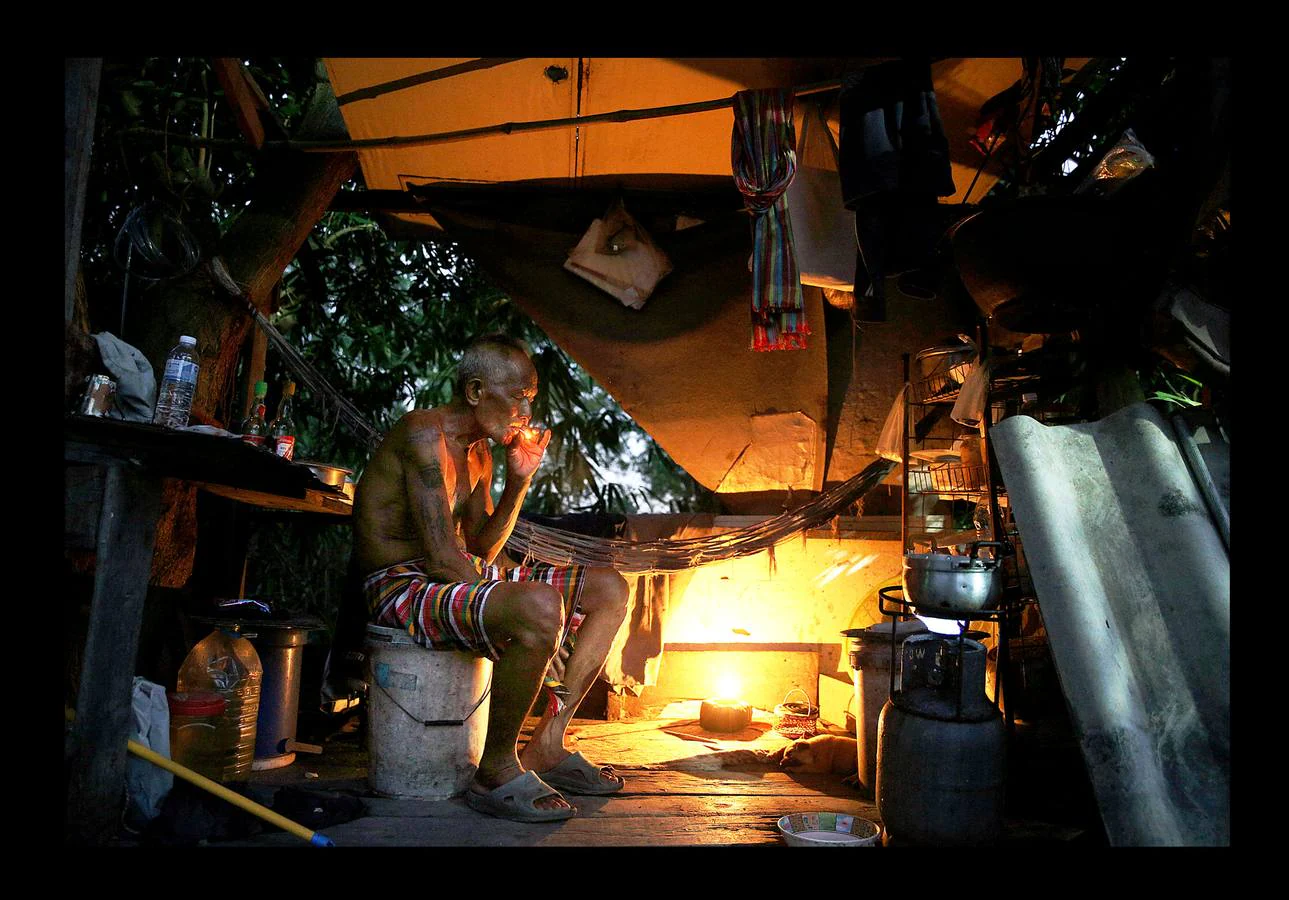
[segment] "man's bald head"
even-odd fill
[[[476,338],[467,346],[459,363],[455,385],[456,394],[463,399],[466,395],[466,385],[473,380],[494,381],[511,373],[516,364],[522,362],[531,364],[529,351],[523,342],[508,335],[498,333]]]

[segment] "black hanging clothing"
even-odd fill
[[[899,60],[849,73],[843,78],[840,96],[839,166],[845,207],[854,211],[862,200],[874,194],[897,191],[934,196],[950,196],[956,193],[949,160],[949,150],[937,106],[929,61]]]
[[[839,171],[845,206],[856,213],[856,236],[859,247],[855,292],[857,303],[866,305],[877,320],[884,318],[883,278],[928,264],[942,225],[936,197],[956,194],[950,163],[948,144],[938,112],[929,60],[899,60],[848,73],[843,79],[840,97]]]

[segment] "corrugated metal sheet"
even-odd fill
[[[1230,769],[1230,570],[1228,553],[1168,421],[1147,404],[1137,404],[1092,424],[1050,427],[1022,415],[1004,420],[990,432],[1015,516],[1056,665],[1110,841],[1116,845],[1229,845]]]

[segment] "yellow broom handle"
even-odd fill
[[[130,752],[219,797],[252,814],[316,846],[335,846],[330,838],[318,832],[312,831],[184,766],[173,761],[132,740],[127,740],[127,747]],[[66,709],[66,716],[69,721],[75,716],[74,710]]]

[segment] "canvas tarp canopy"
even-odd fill
[[[916,351],[950,327],[940,306],[902,309],[908,321],[867,337],[863,372],[852,365],[850,322],[825,305],[821,290],[807,289],[805,299],[812,335],[806,351],[749,352],[750,228],[731,175],[732,108],[623,121],[580,123],[358,150],[367,190],[401,192],[419,201],[391,214],[401,234],[447,235],[461,246],[698,481],[724,495],[789,489],[809,491],[848,478],[869,462],[878,424],[896,390],[900,352]],[[836,137],[839,127],[836,98],[841,75],[881,59],[781,58],[697,59],[597,58],[329,58],[324,61],[352,141],[446,134],[510,123],[529,123],[722,100],[746,89],[812,86]],[[613,195],[622,198],[676,265],[641,310],[629,309],[562,267],[568,252]],[[959,204],[975,178],[971,198],[978,201],[998,178],[970,145],[983,103],[1021,79],[1020,58],[939,59],[932,64],[937,103],[949,143],[956,194],[941,201]],[[867,392],[856,423],[842,423],[846,394],[855,387]],[[682,210],[706,227],[678,231],[675,213]],[[832,453],[840,429],[850,436],[839,456]]]
[[[455,58],[327,58],[325,64],[352,140],[444,133],[493,125],[591,116],[626,109],[650,109],[727,98],[742,90],[829,84],[846,72],[883,61],[879,59],[742,59],[598,58],[459,59]],[[719,109],[626,122],[605,122],[519,133],[482,135],[443,143],[363,150],[358,154],[369,190],[404,190],[413,185],[439,182],[494,183],[591,179],[608,175],[626,183],[666,184],[668,180],[641,176],[730,176],[730,109]],[[980,156],[969,144],[982,104],[1022,78],[1022,61],[1016,57],[942,59],[932,65],[938,107],[949,142],[957,194],[944,202],[960,203],[979,167]],[[972,194],[978,199],[997,180],[996,166],[983,172]],[[432,223],[432,215],[406,216],[409,221]],[[1085,60],[1069,60],[1066,65],[1077,69]]]

